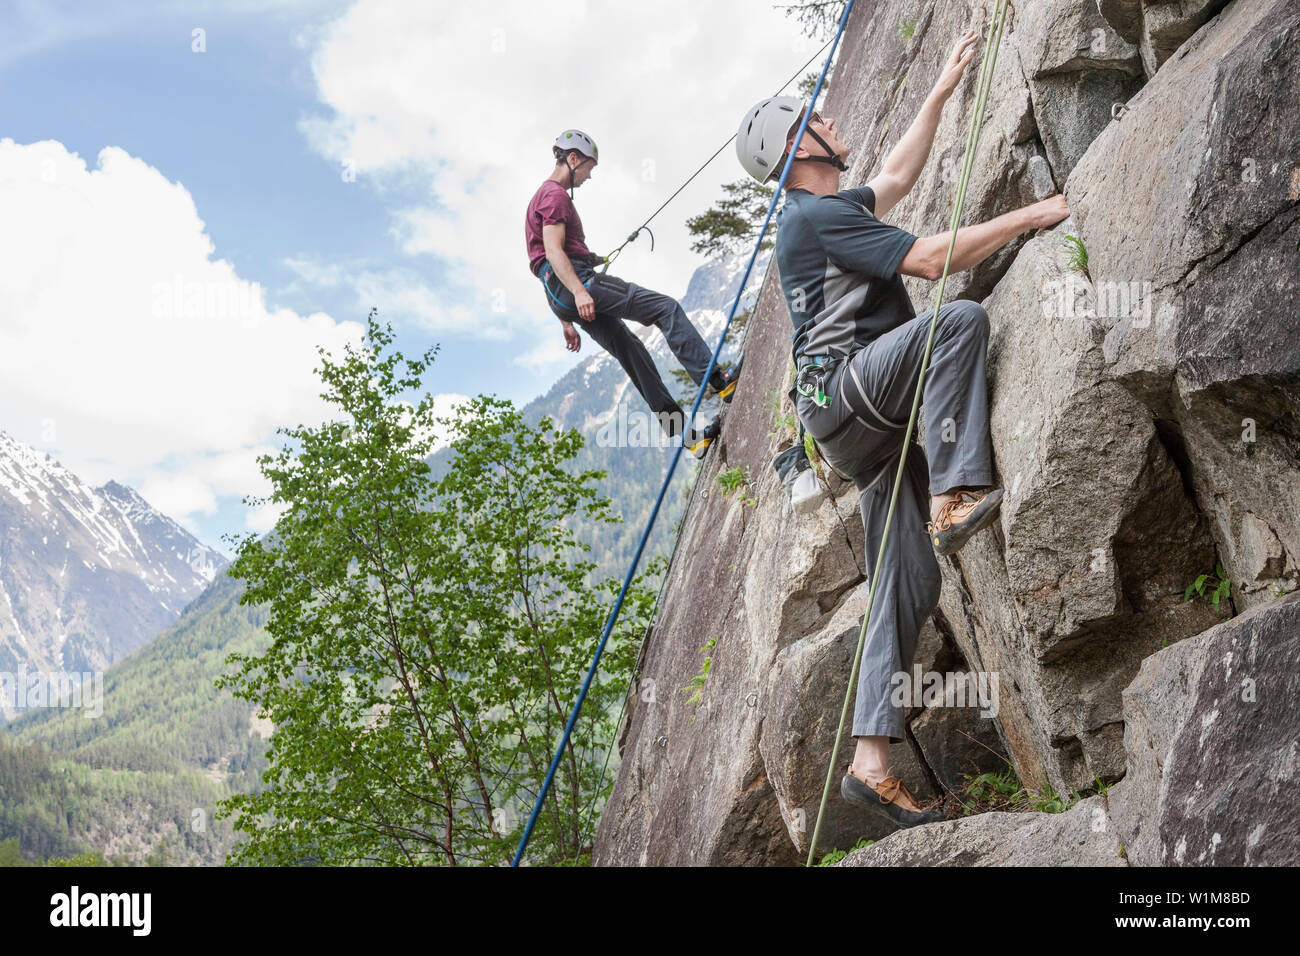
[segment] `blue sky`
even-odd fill
[[[371,303],[395,324],[400,349],[410,356],[440,342],[441,354],[424,386],[446,398],[490,391],[522,404],[541,392],[594,345],[571,357],[526,265],[521,225],[527,198],[549,171],[549,139],[566,126],[585,128],[601,145],[604,162],[577,197],[593,248],[607,252],[732,132],[745,108],[780,84],[818,47],[777,10],[750,2],[582,3],[413,4],[389,0],[285,0],[156,3],[6,3],[0,9],[0,199],[11,212],[0,225],[0,250],[10,265],[0,284],[0,429],[51,454],[95,485],[116,477],[223,551],[220,533],[265,529],[275,514],[249,512],[239,498],[266,492],[252,459],[279,443],[273,428],[325,417],[310,370],[318,343],[333,351],[356,338]],[[742,173],[729,149],[655,223],[656,252],[641,241],[620,259],[621,275],[678,296],[698,263],[682,224]],[[160,314],[160,291],[176,287],[257,286],[251,303],[236,315],[223,312]]]

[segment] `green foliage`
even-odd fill
[[[822,466],[823,464],[821,459],[814,439],[811,434],[805,433],[803,441],[806,456],[815,473],[820,480],[825,481],[826,477]]]
[[[903,21],[899,27],[899,33],[901,38],[905,41],[910,41],[914,38],[915,30],[917,25],[916,21]]]
[[[799,0],[799,2],[776,4],[775,7],[796,20],[802,33],[815,39],[828,39],[836,28],[844,7],[842,0]]]
[[[780,389],[775,389],[768,395],[767,406],[775,430],[768,433],[768,437],[783,437],[791,433],[797,433],[798,423],[793,408],[786,410],[783,393]]]
[[[584,444],[578,432],[556,430],[548,418],[530,427],[508,401],[480,395],[446,418],[435,417],[430,393],[413,406],[398,397],[419,390],[436,348],[411,361],[389,350],[394,335],[370,313],[366,343],[337,362],[322,351],[323,398],[340,413],[336,421],[281,430],[292,443],[258,461],[273,490],[268,500],[285,508],[272,533],[238,539],[231,574],[246,582],[245,602],[265,605],[270,646],[261,654],[231,654],[236,670],[217,683],[258,707],[275,725],[261,791],[223,800],[220,809],[248,838],[227,861],[258,864],[503,864],[509,860],[589,661],[593,636],[601,633],[620,582],[592,579],[593,565],[571,528],[574,521],[617,523],[608,502],[590,487],[601,473],[566,469]],[[538,864],[577,859],[587,850],[586,807],[606,796],[613,780],[596,785],[614,716],[655,599],[639,578],[630,591],[534,832],[528,861]],[[426,459],[437,433],[451,439],[450,467],[435,481]]]
[[[823,867],[829,867],[839,862],[851,852],[867,847],[873,844],[876,841],[866,838],[862,838],[852,847],[848,850],[833,849],[820,858],[816,866]]]
[[[699,388],[687,371],[679,366],[673,366],[668,370],[671,377],[678,386],[677,401],[688,413],[695,400]],[[717,393],[711,386],[707,386],[704,398],[701,403],[700,413],[707,418],[718,411],[719,402],[716,398]],[[723,372],[727,372],[735,365],[733,360],[719,360],[716,367]],[[737,315],[731,328],[735,330],[742,317],[747,321],[751,313],[745,312]],[[743,329],[743,321],[739,325]]]
[[[1094,781],[1094,792],[1101,795],[1105,796],[1109,791],[1111,784],[1105,782],[1093,772],[1092,776]]]
[[[28,863],[21,853],[20,842],[17,837],[11,837],[0,841],[0,867],[26,866]]]
[[[712,658],[706,653],[715,647],[717,638],[713,636],[700,650],[705,656],[699,670],[681,690],[691,692],[691,696],[687,699],[686,704],[693,706],[698,704],[702,697],[710,671]],[[692,714],[691,720],[693,724],[694,717]]]
[[[728,496],[735,491],[743,486],[747,480],[746,472],[740,466],[734,466],[717,474],[715,480],[723,489],[724,496]]]
[[[1022,801],[1026,794],[1010,761],[1003,758],[1006,767],[1000,773],[987,772],[974,776],[963,774],[964,784],[958,798],[962,808],[962,815],[966,816],[992,809],[1005,809]]]
[[[1082,795],[1076,790],[1071,790],[1069,797],[1057,794],[1051,784],[1045,782],[1041,789],[1025,791],[1014,802],[1024,803],[1032,810],[1048,813],[1058,813],[1068,810],[1082,799]]]
[[[986,772],[972,778],[963,776],[968,781],[965,791],[972,798],[993,802],[999,797],[1011,798],[1021,790],[1020,784],[1013,771],[1005,771],[1001,773]]]
[[[729,497],[739,491],[738,500],[743,504],[751,507],[756,506],[758,500],[747,492],[751,485],[751,478],[747,467],[733,466],[715,475],[715,481],[722,487],[724,497]]]
[[[1029,799],[1029,804],[1033,809],[1041,812],[1052,813],[1063,812],[1067,807],[1065,799],[1056,793],[1050,783],[1045,783],[1044,787],[1038,791],[1031,792]]]
[[[119,845],[112,862],[144,864],[146,851],[164,833],[172,834],[168,851],[174,864],[220,864],[236,838],[231,826],[213,820],[218,799],[257,787],[264,768],[267,728],[257,723],[253,707],[218,690],[213,684],[230,652],[259,650],[266,644],[263,609],[240,606],[241,584],[223,575],[185,609],[181,617],[148,645],[112,667],[104,677],[103,714],[95,719],[75,708],[43,708],[26,713],[5,727],[13,746],[0,739],[0,839],[17,836],[28,861],[52,856],[69,857],[100,846],[107,833]],[[202,826],[196,826],[195,811],[201,811]]]
[[[106,861],[103,853],[99,851],[91,851],[68,857],[56,857],[45,860],[40,865],[44,867],[72,867],[76,868],[89,867],[104,867],[112,865]]]
[[[765,219],[772,200],[774,185],[761,184],[748,177],[722,186],[725,196],[703,213],[687,219],[686,225],[691,235],[696,237],[690,249],[707,256],[733,255],[752,247]],[[775,236],[775,219],[762,244],[761,249],[771,249]]]
[[[820,75],[820,70],[815,70],[806,74],[800,79],[796,88],[796,94],[806,99],[810,99],[816,87],[817,80]],[[831,79],[834,72],[833,65],[822,86],[821,94],[823,99],[830,89]]]
[[[1062,238],[1070,251],[1068,259],[1068,264],[1090,278],[1088,267],[1088,253],[1080,237],[1072,234],[1068,234]]]
[[[1192,600],[1194,596],[1203,598],[1210,601],[1215,611],[1219,611],[1222,601],[1230,596],[1231,582],[1224,572],[1221,563],[1216,563],[1214,575],[1204,574],[1199,575],[1185,590],[1184,601],[1188,602]]]

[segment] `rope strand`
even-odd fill
[[[997,0],[994,16],[994,24],[987,40],[962,170],[950,224],[951,232],[944,265],[938,284],[930,326],[907,427],[904,432],[899,464],[886,517],[880,546],[872,574],[867,605],[861,626],[856,652],[834,741],[825,784],[812,837],[810,841],[806,866],[813,865],[826,806],[838,758],[844,727],[858,675],[879,576],[876,572],[884,559],[900,489],[904,476],[908,451],[915,426],[940,308],[949,271],[977,143],[982,125],[983,110],[991,80],[1005,17],[1007,0]]]
[[[556,771],[598,667],[599,662],[617,619],[685,446],[678,444],[626,576],[597,647],[574,706],[511,864],[518,866],[526,849],[538,816],[548,794]],[[748,262],[722,332],[697,391],[688,421],[694,420],[726,339],[726,335],[735,316],[786,182],[794,164],[786,163],[772,198],[767,214]],[[799,142],[804,134],[854,4],[854,0],[847,1],[827,57],[795,137],[795,142]]]
[[[608,267],[628,244],[634,241],[642,230],[650,232],[647,226],[678,195],[734,141],[736,137],[734,133],[666,199],[640,226],[631,233],[625,241],[605,258],[602,272],[607,271]],[[829,40],[818,50],[773,94],[778,96],[792,82],[833,42]],[[654,244],[653,233],[651,233],[651,252]]]

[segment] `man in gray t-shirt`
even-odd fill
[[[901,278],[905,275],[935,280],[942,274],[950,233],[920,237],[881,220],[914,187],[930,151],[942,109],[974,55],[974,30],[958,40],[935,86],[875,177],[858,189],[838,189],[850,149],[838,139],[835,122],[812,112],[803,140],[793,142],[806,105],[795,97],[775,97],[756,104],[741,122],[736,148],[743,166],[761,182],[776,180],[787,162],[792,162],[774,252],[794,328],[792,352],[799,373],[791,393],[801,424],[814,439],[825,462],[857,483],[869,561],[878,555],[897,468],[932,319],[932,309],[917,316]],[[958,300],[941,307],[924,387],[925,451],[914,447],[907,455],[907,483],[900,493],[882,566],[869,569],[877,589],[860,670],[852,729],[858,747],[840,786],[842,796],[905,827],[943,819],[941,809],[921,807],[899,777],[890,772],[889,745],[904,741],[903,709],[890,701],[894,675],[910,673],[920,629],[937,606],[941,584],[936,554],[951,554],[995,519],[1003,492],[995,488],[988,430],[985,360],[989,318],[978,302]],[[1057,196],[957,232],[949,272],[972,268],[1022,232],[1059,223],[1069,212],[1063,197]]]

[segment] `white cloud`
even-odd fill
[[[324,113],[304,119],[300,127],[316,151],[382,188],[395,183],[394,230],[404,253],[438,257],[457,280],[439,292],[466,308],[441,316],[441,330],[480,334],[485,323],[518,336],[525,366],[554,355],[555,322],[527,265],[522,226],[528,199],[551,169],[550,144],[562,128],[581,127],[600,143],[603,159],[591,181],[576,194],[591,249],[609,252],[735,130],[746,108],[784,82],[821,44],[799,35],[795,22],[769,6],[735,0],[702,4],[692,0],[665,0],[651,8],[638,4],[516,1],[492,4],[418,4],[397,0],[358,0],[342,17],[312,34],[312,65]],[[744,176],[729,148],[655,222],[656,252],[644,235],[625,251],[615,271],[657,291],[680,296],[700,257],[690,252],[684,220],[714,202],[722,184]],[[411,182],[422,183],[423,198],[409,200]]]
[[[160,473],[147,479],[139,489],[140,495],[154,507],[166,514],[188,518],[196,513],[213,514],[217,509],[217,498],[211,485],[197,474],[172,474]]]
[[[557,367],[561,364],[572,361],[575,355],[567,351],[560,324],[555,321],[551,336],[542,338],[536,346],[516,356],[512,361],[518,366],[540,372]],[[582,337],[582,348],[577,356],[579,360],[587,357],[591,348],[599,351],[599,347],[588,337]]]
[[[52,140],[23,146],[0,139],[0,322],[0,423],[16,437],[56,455],[68,467],[93,484],[114,478],[139,487],[146,498],[177,519],[213,510],[218,496],[265,493],[254,460],[279,426],[321,421],[331,416],[312,368],[319,363],[318,345],[339,356],[346,342],[359,344],[365,331],[360,324],[267,307],[261,288],[237,275],[229,262],[217,258],[189,192],[146,163],[113,146],[100,151],[96,169]]]
[[[283,291],[296,294],[310,288],[327,289],[346,288],[354,295],[353,304],[358,311],[366,312],[373,307],[379,308],[385,320],[395,319],[434,334],[451,332],[478,339],[506,340],[515,324],[499,305],[478,310],[452,299],[429,283],[415,269],[367,264],[330,263],[311,256],[288,257],[283,262],[299,277]]]

